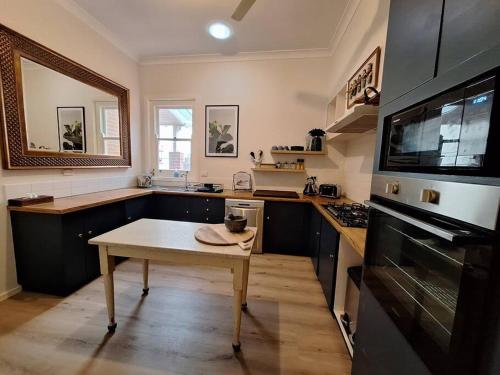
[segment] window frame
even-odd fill
[[[152,134],[152,143],[155,147],[152,147],[153,157],[152,156],[153,167],[159,177],[178,178],[183,178],[180,176],[176,176],[175,172],[183,174],[183,173],[188,172],[189,173],[193,171],[193,144],[194,122],[195,111],[194,100],[153,100],[149,102],[152,114],[151,118]],[[160,137],[159,124],[159,109],[190,109],[192,114],[191,117],[191,138],[178,138],[174,136],[173,138],[167,137]],[[173,141],[174,145],[178,141],[190,142],[191,149],[190,162],[190,170],[181,169],[183,170],[160,169],[159,156],[159,147],[160,141]]]

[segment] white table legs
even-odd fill
[[[236,262],[233,267],[233,289],[234,293],[233,302],[233,338],[232,342],[233,350],[237,352],[240,351],[241,346],[240,341],[241,312],[242,306],[243,288],[244,270],[243,261],[239,262]]]
[[[107,250],[107,246],[99,246],[99,250],[100,268],[104,279],[104,283],[106,300],[108,315],[109,322],[108,327],[108,331],[112,333],[116,330],[117,324],[115,320],[114,290],[114,286],[113,273],[115,267],[114,256],[109,256]]]
[[[243,262],[243,283],[242,298],[242,302],[241,307],[243,311],[246,311],[247,307],[247,291],[248,285],[249,267],[249,263],[250,263],[249,259],[244,261]]]
[[[148,294],[149,290],[148,281],[148,271],[149,261],[148,259],[144,259],[143,262],[143,296],[149,295]]]

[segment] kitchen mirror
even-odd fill
[[[126,88],[5,27],[0,25],[0,88],[1,92],[0,123],[2,130],[3,165],[5,169],[131,167],[129,125],[129,93]]]

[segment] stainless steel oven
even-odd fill
[[[500,245],[499,226],[500,184],[500,76],[497,68],[417,103],[402,99],[380,109],[377,150],[369,206],[369,215],[353,371],[353,375],[432,374],[492,374],[492,353],[500,351],[500,317]]]
[[[482,346],[482,333],[488,292],[491,281],[495,241],[495,233],[451,220],[381,201],[370,201],[369,225],[363,282],[418,356],[433,374],[471,374]]]

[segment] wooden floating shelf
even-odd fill
[[[363,133],[377,127],[378,115],[379,110],[378,106],[368,105],[364,105],[360,104],[353,107],[345,112],[344,115],[326,127],[326,131],[330,133]]]
[[[305,170],[294,169],[278,168],[252,168],[253,171],[258,172],[266,172],[285,173],[305,173]]]
[[[327,155],[327,151],[326,150],[322,151],[300,151],[282,150],[271,150],[271,154],[296,155]]]

